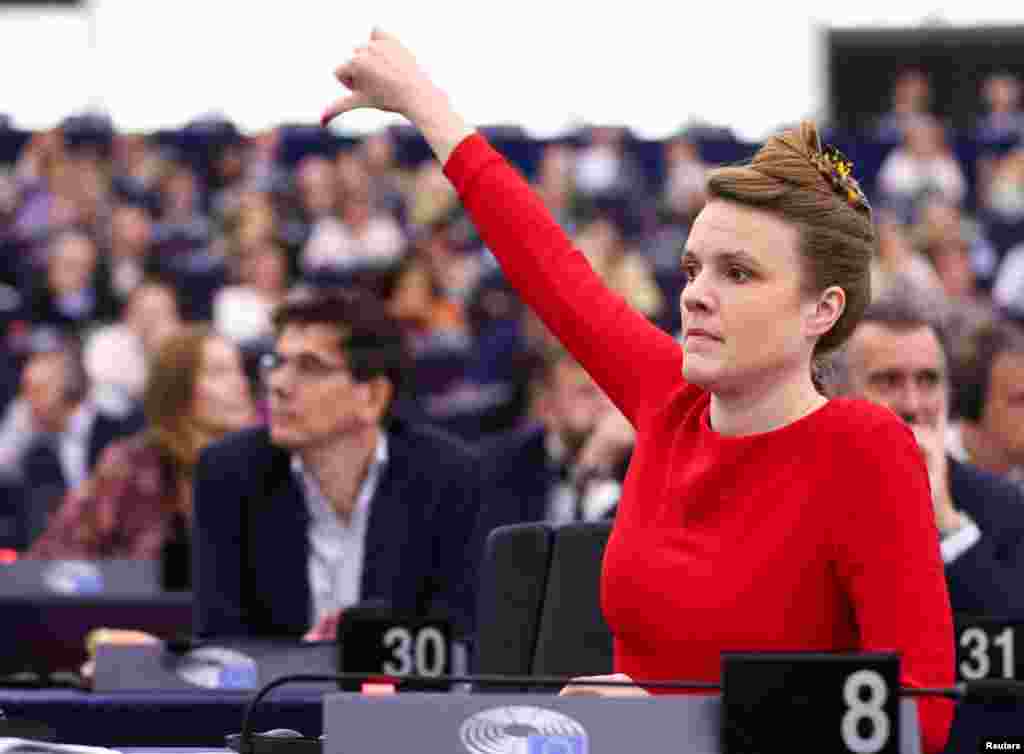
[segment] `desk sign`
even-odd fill
[[[858,754],[899,754],[899,658],[893,653],[722,653],[722,751],[726,754],[743,754],[787,749]]]
[[[339,671],[397,676],[415,676],[430,678],[453,674],[457,649],[453,644],[453,633],[450,621],[438,618],[426,618],[396,612],[388,608],[374,607],[353,607],[344,612],[338,630],[339,656]],[[403,683],[404,688],[429,688],[435,690],[445,687],[440,683],[425,684],[419,683],[414,686]],[[361,683],[344,684],[348,690],[357,690]]]
[[[959,681],[973,681],[985,679],[1002,680],[1024,680],[1024,661],[1018,648],[1018,642],[1024,639],[1024,624],[996,617],[985,617],[957,615],[955,621],[957,656],[957,676]]]

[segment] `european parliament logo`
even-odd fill
[[[552,736],[535,735],[527,737],[528,754],[587,754],[586,738],[577,736]]]
[[[47,588],[58,594],[75,595],[88,595],[101,593],[104,587],[102,574],[94,563],[85,561],[54,561],[53,565],[46,570],[43,577]]]
[[[572,718],[560,712],[533,706],[506,706],[483,710],[464,721],[460,729],[460,740],[468,754],[588,754],[588,737],[582,725]]]
[[[222,647],[201,647],[188,652],[176,661],[174,667],[178,676],[190,684],[209,689],[252,690],[258,687],[258,668],[254,659],[238,651]]]

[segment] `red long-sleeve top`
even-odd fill
[[[862,400],[832,400],[811,414],[775,431],[739,437],[716,434],[709,422],[710,393],[682,379],[682,347],[607,288],[516,171],[477,133],[457,146],[444,168],[482,237],[514,287],[634,425],[638,436],[602,569],[602,608],[614,636],[615,669],[638,679],[719,680],[722,651],[899,651],[904,686],[952,686],[955,657],[951,612],[925,464],[909,429],[889,410]],[[939,752],[945,747],[953,714],[953,702],[935,697],[918,700],[924,751]]]

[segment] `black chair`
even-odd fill
[[[556,529],[554,544],[531,669],[534,675],[578,676],[611,673],[613,665],[612,636],[600,609],[600,577],[603,554],[611,529],[611,522],[566,524]]]
[[[27,525],[25,518],[25,502],[26,492],[23,486],[15,479],[0,479],[0,549],[22,550],[28,546]]]
[[[482,674],[526,675],[530,673],[546,589],[554,538],[554,529],[546,523],[528,523],[497,527],[488,536],[480,569],[473,671]],[[509,691],[496,687],[485,687],[482,691]]]
[[[541,675],[588,675],[612,672],[612,636],[601,614],[599,597],[601,561],[611,527],[611,522],[573,523],[558,527],[543,522],[497,527],[488,537],[480,572],[474,672],[484,674]],[[490,687],[482,691],[501,691],[509,688]]]

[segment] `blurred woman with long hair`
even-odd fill
[[[44,533],[31,547],[26,557],[41,559],[126,559],[162,560],[167,588],[189,588],[189,529],[191,522],[191,485],[193,468],[203,446],[250,424],[255,420],[254,404],[237,347],[204,327],[185,327],[164,339],[152,363],[143,398],[147,429],[106,448],[91,479],[67,496]]]

